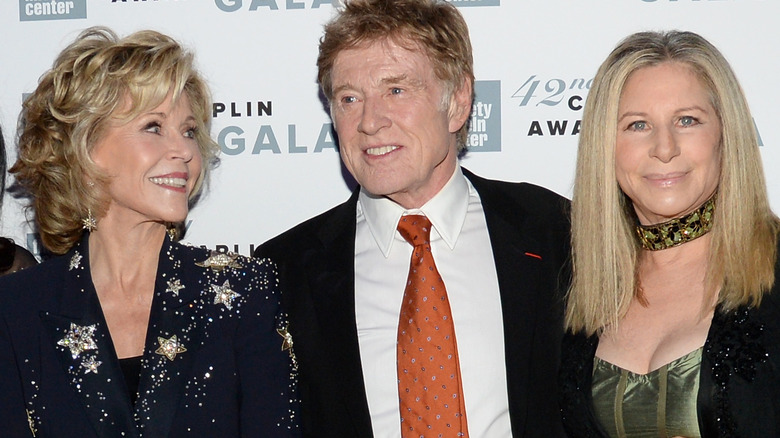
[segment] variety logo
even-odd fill
[[[501,81],[475,81],[475,101],[473,102],[470,126],[466,144],[470,152],[501,151]]]
[[[87,18],[86,5],[86,0],[19,0],[19,9],[20,21],[38,21],[49,20],[80,19]]]
[[[487,6],[500,6],[500,0],[447,0],[451,3],[457,7],[466,7]]]
[[[282,9],[289,10],[310,8],[311,9],[317,9],[324,5],[328,5],[332,6],[337,5],[338,0],[214,0],[217,7],[224,12],[235,12],[245,8],[251,11],[256,11],[261,9],[266,10],[277,10]]]

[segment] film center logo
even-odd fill
[[[87,18],[86,7],[86,0],[19,0],[19,9],[20,21],[36,21],[51,20],[80,19]]]
[[[447,0],[451,3],[457,7],[466,7],[487,6],[500,6],[500,0]]]
[[[488,152],[501,151],[501,81],[475,81],[475,99],[472,106],[471,119],[466,144],[470,152]]]

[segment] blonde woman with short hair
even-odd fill
[[[175,227],[184,221],[216,155],[217,147],[209,135],[211,105],[208,87],[194,68],[192,55],[169,37],[154,31],[141,31],[120,39],[107,28],[89,28],[63,50],[24,104],[18,159],[10,170],[32,199],[31,207],[44,247],[59,256],[0,281],[0,426],[3,436],[70,437],[285,437],[297,435],[295,412],[295,373],[285,321],[280,312],[276,267],[269,259],[257,260],[179,244]]]

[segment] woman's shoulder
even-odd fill
[[[268,258],[254,258],[227,251],[212,250],[205,247],[178,243],[176,246],[182,260],[182,266],[189,266],[208,278],[209,282],[221,284],[229,283],[233,289],[241,289],[247,291],[264,291],[268,296],[277,294],[278,284],[278,273],[276,264]]]
[[[198,264],[207,267],[218,269],[224,268],[241,269],[247,266],[253,266],[257,265],[266,267],[264,269],[272,268],[275,269],[275,264],[269,258],[255,258],[239,254],[235,252],[218,249],[212,249],[204,245],[197,245],[187,242],[175,242],[172,246],[181,256],[193,259]]]
[[[773,348],[780,354],[780,280],[776,273],[775,285],[771,290],[763,294],[760,304],[753,311],[761,327],[762,337],[765,338],[769,348]],[[780,358],[776,357],[773,360],[780,362]]]

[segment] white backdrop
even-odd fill
[[[214,101],[224,110],[216,114],[212,134],[222,145],[221,166],[215,170],[209,190],[191,213],[186,241],[211,247],[221,246],[248,256],[256,245],[294,225],[347,199],[351,182],[342,169],[330,130],[330,120],[318,93],[315,62],[322,26],[336,11],[330,0],[1,0],[0,5],[0,119],[12,163],[14,159],[15,130],[23,94],[33,91],[41,74],[50,67],[57,53],[85,27],[105,24],[122,35],[149,27],[173,36],[196,53],[197,62],[212,88]],[[780,211],[780,176],[773,171],[780,163],[780,133],[776,108],[780,98],[780,26],[780,2],[773,0],[454,0],[469,24],[474,49],[478,96],[474,112],[474,147],[462,160],[463,165],[483,176],[508,180],[534,182],[570,198],[577,139],[576,128],[589,84],[599,64],[621,38],[636,31],[676,29],[698,31],[722,51],[737,72],[748,97],[761,141],[772,206]],[[38,252],[18,200],[8,197],[4,200],[0,233]]]

